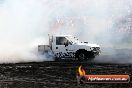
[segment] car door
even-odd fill
[[[54,48],[54,52],[56,57],[65,58],[66,49],[65,44],[67,40],[65,37],[56,37],[55,40],[56,45],[55,43],[54,46],[55,44]]]
[[[75,57],[74,46],[69,40],[68,43],[66,47],[66,50],[68,54],[68,57],[71,58]]]

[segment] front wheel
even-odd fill
[[[87,58],[87,54],[85,52],[81,52],[79,53],[78,53],[77,57],[79,61],[82,60],[86,60]]]
[[[76,56],[77,60],[81,61],[84,60],[93,61],[95,56],[94,57],[94,53],[92,52],[84,51],[80,51],[76,53]]]

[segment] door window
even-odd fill
[[[56,45],[64,45],[68,40],[64,37],[56,37]]]

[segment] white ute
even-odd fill
[[[68,59],[73,59],[73,58],[77,60],[84,60],[86,59],[91,60],[96,56],[100,54],[100,46],[96,44],[91,44],[87,42],[83,42],[85,43],[79,41],[77,38],[70,35],[54,35],[50,36],[49,34],[49,45],[38,45],[38,52],[41,54],[45,54],[47,53],[48,55],[48,52],[52,52],[52,56],[56,59],[55,60],[65,59],[70,58]]]

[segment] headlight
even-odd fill
[[[92,50],[95,51],[99,51],[100,49],[100,47],[92,47]]]

